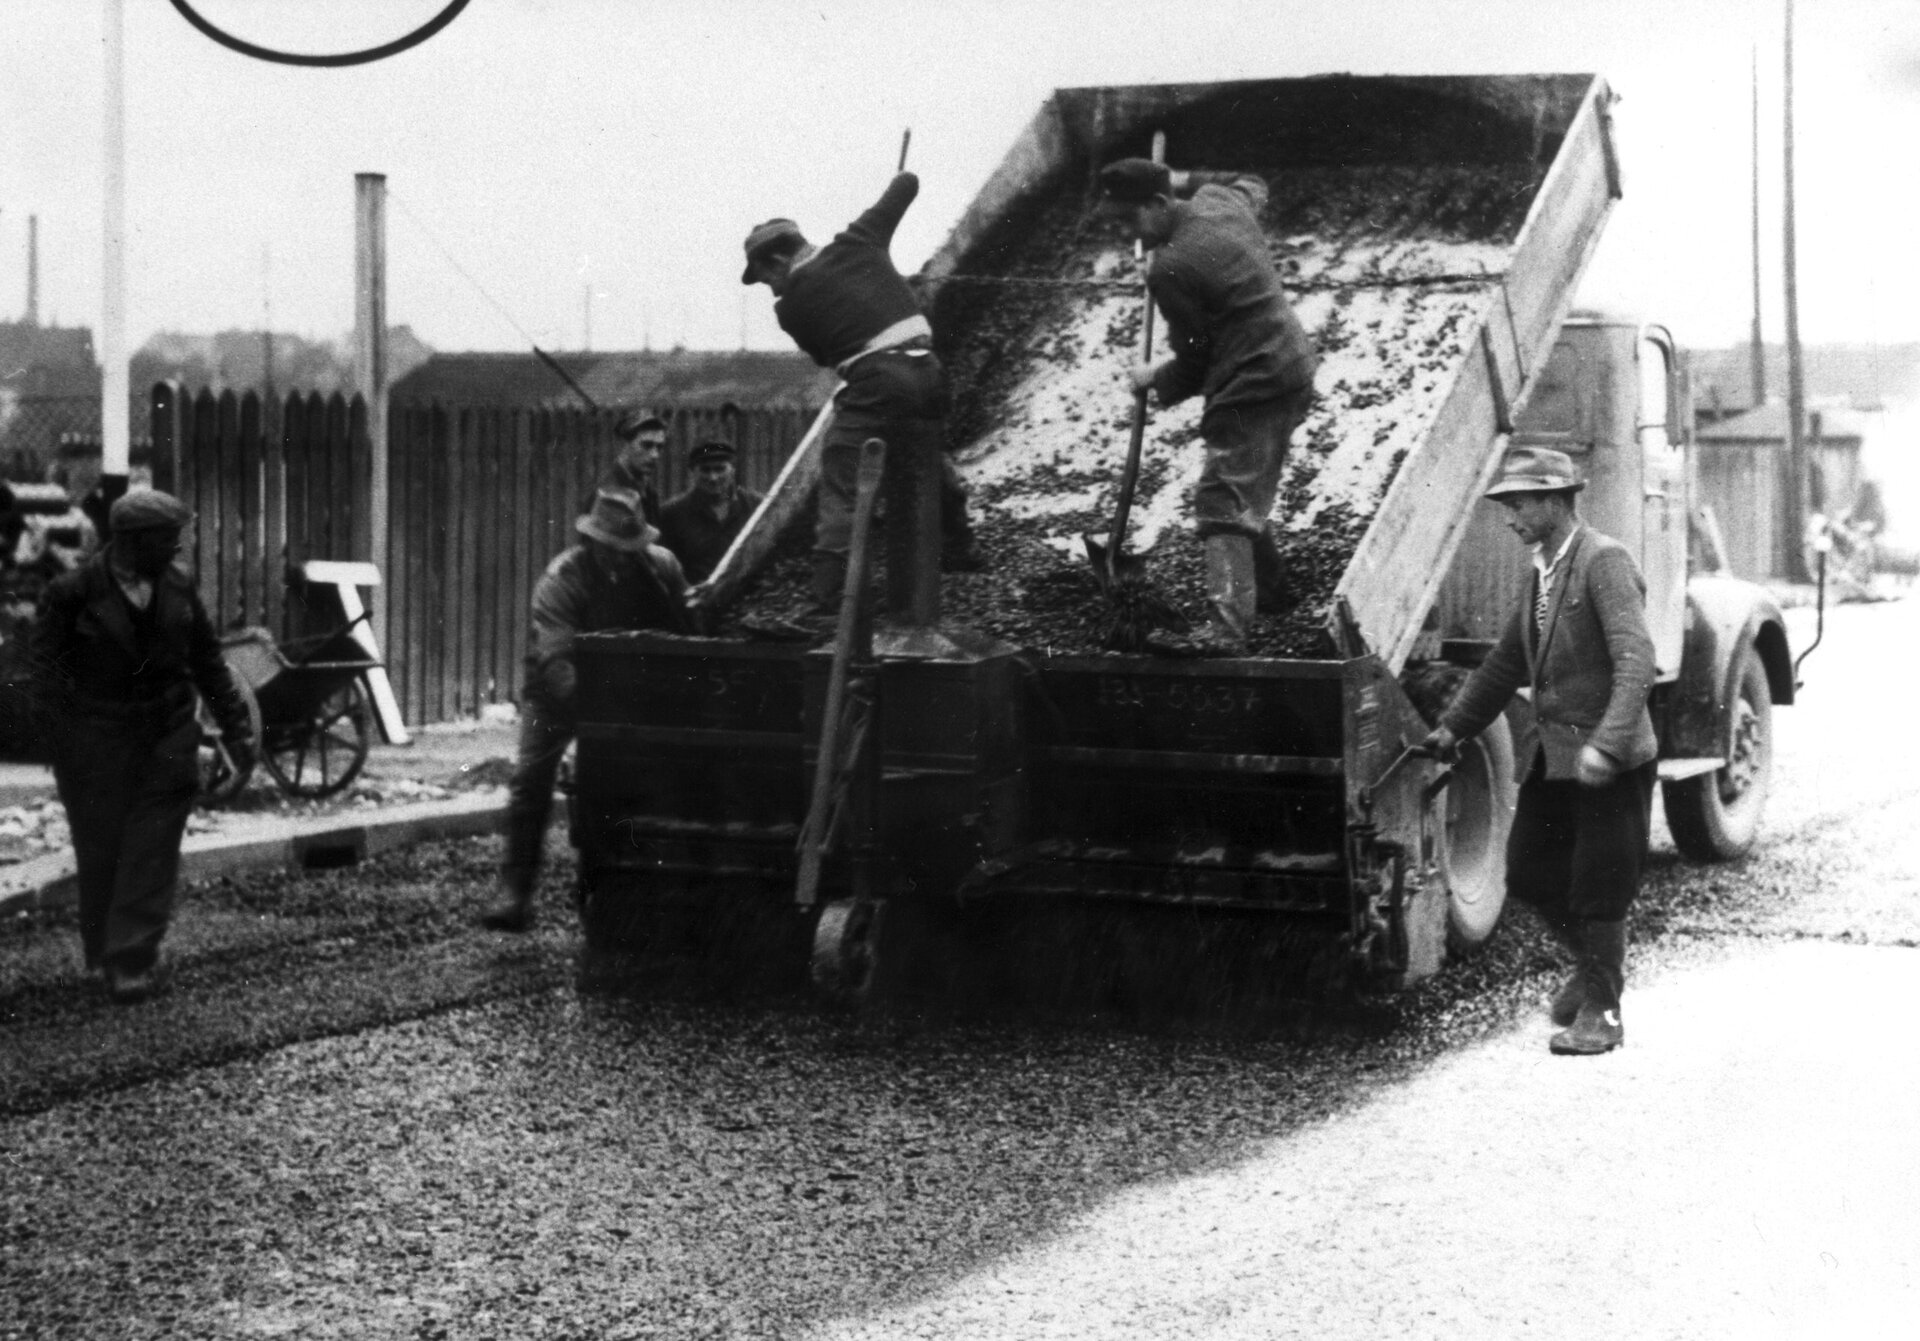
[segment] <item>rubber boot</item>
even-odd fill
[[[1206,537],[1204,546],[1209,613],[1209,627],[1203,636],[1209,644],[1238,651],[1244,649],[1256,602],[1254,542],[1250,536],[1235,534],[1219,534]]]
[[[810,591],[813,614],[837,615],[844,589],[848,560],[846,554],[815,550],[813,555]]]
[[[1550,1022],[1557,1027],[1566,1027],[1574,1023],[1586,994],[1585,980],[1584,947],[1580,922],[1565,912],[1551,913],[1542,910],[1540,916],[1555,940],[1569,952],[1574,964],[1573,970],[1551,1000]]]
[[[1563,1055],[1598,1055],[1609,1051],[1625,1042],[1621,1014],[1627,927],[1625,920],[1609,922],[1586,921],[1581,924],[1581,936],[1586,950],[1582,962],[1584,973],[1584,998],[1572,1024],[1551,1036],[1550,1052]]]
[[[1269,616],[1282,616],[1293,610],[1299,602],[1299,595],[1286,580],[1285,565],[1269,528],[1252,540],[1257,613]]]
[[[481,913],[480,924],[489,929],[516,933],[526,931],[532,923],[533,877],[531,873],[502,872],[497,899]]]

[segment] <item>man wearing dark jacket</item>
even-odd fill
[[[662,505],[659,521],[662,544],[675,553],[690,584],[703,581],[712,573],[762,500],[762,495],[738,484],[734,444],[719,440],[708,440],[697,445],[688,458],[694,477],[688,488]]]
[[[888,600],[897,614],[938,612],[937,572],[917,575],[924,586],[909,591],[906,576],[915,535],[944,528],[943,546],[950,566],[973,567],[963,494],[942,455],[949,392],[946,374],[932,348],[932,329],[888,252],[893,233],[919,190],[918,177],[904,171],[895,176],[879,200],[825,246],[814,247],[791,219],[775,218],[754,228],[745,241],[744,284],[765,283],[775,295],[775,315],[780,325],[818,365],[834,368],[845,381],[834,397],[834,423],[822,447],[812,587],[815,606],[830,610],[839,601],[849,551],[856,470],[860,443],[877,436],[887,444]]]
[[[615,424],[614,435],[622,444],[597,488],[629,489],[641,495],[643,515],[649,523],[658,525],[660,506],[657,490],[659,463],[668,439],[668,425],[660,416],[633,408],[623,413]],[[590,494],[581,503],[581,514],[591,513],[594,506],[594,495]]]
[[[238,767],[250,767],[254,745],[249,717],[193,583],[174,563],[191,510],[167,493],[144,491],[125,495],[110,505],[110,543],[80,567],[54,580],[47,589],[32,638],[36,714],[53,754],[56,786],[68,816],[77,867],[81,940],[88,970],[102,972],[113,999],[129,1003],[149,996],[165,982],[158,954],[173,908],[181,840],[199,782],[196,692],[208,702]]]
[[[505,849],[498,900],[481,914],[481,923],[494,929],[519,932],[529,927],[557,771],[576,729],[574,643],[579,634],[624,629],[692,630],[684,599],[688,584],[674,555],[658,544],[659,534],[643,516],[640,496],[630,489],[601,489],[590,512],[576,520],[581,543],[562,552],[548,566],[533,591],[516,767],[509,786]]]
[[[1193,496],[1195,523],[1206,553],[1209,618],[1203,650],[1232,653],[1243,649],[1255,610],[1275,612],[1286,605],[1281,559],[1268,528],[1287,448],[1310,407],[1318,356],[1286,299],[1258,219],[1267,199],[1267,185],[1257,177],[1173,172],[1149,159],[1123,159],[1100,173],[1105,196],[1120,209],[1129,231],[1152,251],[1147,287],[1165,319],[1170,358],[1128,370],[1135,391],[1151,390],[1163,407],[1201,393],[1205,406],[1200,426],[1207,458]]]
[[[1628,918],[1646,853],[1658,745],[1646,701],[1656,672],[1644,612],[1645,584],[1627,548],[1579,521],[1574,500],[1582,485],[1566,453],[1523,447],[1510,452],[1488,496],[1509,509],[1511,529],[1534,550],[1534,576],[1492,652],[1468,679],[1425,744],[1442,757],[1492,723],[1518,690],[1531,685],[1537,740],[1519,763],[1521,786],[1507,848],[1507,892],[1532,906],[1577,959],[1576,973],[1554,998],[1552,1052],[1594,1055],[1623,1042],[1621,1014]]]

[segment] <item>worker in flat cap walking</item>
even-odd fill
[[[509,785],[505,848],[497,898],[480,914],[483,926],[516,933],[529,929],[559,766],[577,728],[575,642],[581,633],[649,629],[688,634],[695,628],[684,603],[688,585],[675,555],[659,544],[659,531],[645,518],[641,496],[631,489],[603,488],[597,492],[592,507],[575,522],[580,541],[553,559],[536,584],[532,598],[516,766]]]
[[[739,483],[735,448],[731,442],[712,438],[700,442],[687,456],[694,477],[686,489],[662,505],[659,521],[662,543],[679,559],[688,581],[696,584],[708,579],[764,497]]]
[[[1657,743],[1647,701],[1655,676],[1654,652],[1645,617],[1645,583],[1627,547],[1582,522],[1575,507],[1582,483],[1568,454],[1548,449],[1511,450],[1487,496],[1507,509],[1509,527],[1533,552],[1533,575],[1494,649],[1463,685],[1424,744],[1443,758],[1491,724],[1520,689],[1531,687],[1536,739],[1518,764],[1522,780],[1506,852],[1507,893],[1532,907],[1576,960],[1575,972],[1553,999],[1551,1050],[1559,1055],[1607,1052],[1624,1041],[1621,1012],[1629,913],[1638,891],[1648,840]]]
[[[1170,357],[1130,367],[1126,375],[1134,392],[1151,391],[1159,405],[1171,406],[1197,393],[1205,398],[1200,427],[1206,458],[1191,502],[1205,554],[1209,618],[1195,645],[1163,648],[1230,655],[1244,650],[1255,613],[1279,613],[1291,605],[1281,558],[1268,528],[1287,451],[1311,404],[1318,355],[1283,291],[1258,218],[1267,198],[1267,185],[1256,176],[1172,171],[1161,163],[1135,158],[1109,164],[1099,175],[1105,198],[1131,235],[1154,252],[1146,274],[1149,291],[1165,321]]]
[[[743,284],[765,283],[775,296],[775,316],[781,326],[818,365],[834,368],[845,382],[836,393],[834,422],[822,449],[811,591],[816,607],[829,611],[838,605],[847,567],[858,455],[864,440],[879,437],[887,446],[888,590],[893,613],[906,615],[902,605],[938,609],[938,573],[920,574],[921,590],[905,588],[915,535],[939,528],[943,567],[980,567],[967,514],[964,488],[944,451],[944,420],[949,404],[948,380],[932,345],[932,327],[888,254],[891,238],[920,187],[916,175],[903,171],[894,177],[878,201],[823,247],[812,244],[791,219],[775,218],[754,228],[746,238]]]
[[[210,708],[237,771],[252,766],[255,747],[248,715],[192,579],[176,562],[192,512],[177,499],[160,491],[127,493],[110,505],[108,543],[80,567],[50,583],[35,623],[32,650],[36,718],[52,753],[57,790],[68,817],[77,868],[81,941],[88,972],[100,974],[115,1001],[142,1000],[166,984],[159,951],[173,912],[181,841],[199,783],[196,693]]]

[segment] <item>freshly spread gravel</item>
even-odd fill
[[[1263,220],[1280,273],[1321,357],[1315,406],[1295,440],[1272,521],[1297,606],[1288,616],[1257,621],[1251,649],[1263,655],[1326,655],[1324,608],[1404,456],[1419,443],[1453,383],[1467,341],[1494,292],[1538,183],[1530,168],[1270,169],[1273,195]],[[1046,202],[1014,238],[997,240],[974,270],[947,280],[936,315],[957,401],[949,421],[950,445],[971,489],[986,572],[945,576],[942,617],[1026,646],[1064,652],[1098,651],[1107,613],[1082,549],[1082,534],[1108,535],[1133,403],[1121,373],[1138,358],[1143,286],[1128,243],[1077,194]],[[1202,403],[1198,397],[1151,415],[1128,547],[1149,554],[1153,585],[1194,619],[1204,610],[1203,554],[1188,526],[1189,496],[1202,462],[1197,436]],[[789,618],[804,606],[807,564],[791,552],[746,589],[741,609],[756,616]]]

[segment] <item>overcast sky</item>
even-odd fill
[[[523,349],[519,327],[550,349],[582,346],[590,287],[593,348],[783,346],[765,291],[738,285],[740,239],[752,222],[785,213],[825,237],[872,201],[892,169],[905,126],[924,191],[896,239],[895,259],[910,270],[930,253],[1053,87],[1353,73],[1596,72],[1614,85],[1626,190],[1581,296],[1666,319],[1685,344],[1741,341],[1749,323],[1750,58],[1760,48],[1766,331],[1780,336],[1781,4],[1774,0],[1317,0],[1149,4],[1134,0],[479,0],[425,46],[378,64],[340,71],[253,62],[202,38],[166,0],[126,0],[130,335],[259,326],[270,302],[274,329],[333,338],[351,326],[353,174],[388,174],[390,314],[440,349]],[[1800,0],[1797,67],[1802,335],[1811,341],[1920,341],[1920,0]],[[0,316],[25,311],[27,215],[41,217],[41,319],[96,325],[101,247],[102,7],[98,0],[5,0],[6,40],[0,55]],[[431,16],[445,0],[191,0],[199,12],[258,43],[311,51],[377,46]]]

